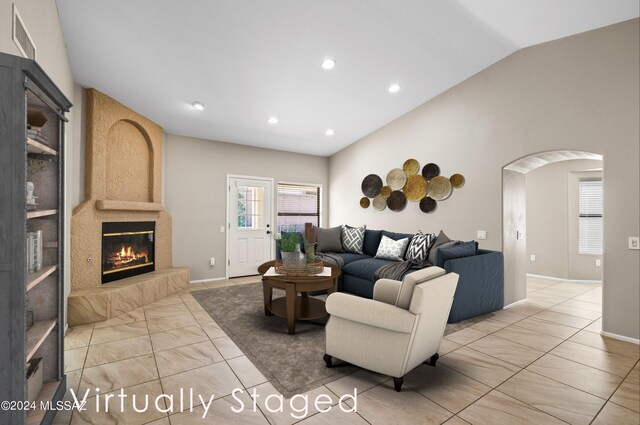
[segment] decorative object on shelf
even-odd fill
[[[443,176],[436,176],[429,181],[428,190],[428,196],[437,201],[441,201],[447,199],[451,195],[452,191],[452,187],[451,183],[449,179]]]
[[[382,187],[380,191],[380,196],[386,199],[389,197],[392,191],[392,190],[388,185],[387,187],[386,185]]]
[[[35,108],[27,108],[27,130],[37,131],[41,131],[48,121],[48,119],[42,110]]]
[[[387,199],[386,199],[381,195],[380,195],[376,197],[372,200],[373,208],[379,211],[383,211],[387,206]]]
[[[450,178],[450,180],[451,184],[454,189],[458,189],[463,187],[465,183],[465,179],[463,175],[459,174],[453,174]]]
[[[26,237],[27,253],[27,270],[30,272],[35,272],[39,271],[42,267],[43,251],[43,247],[42,232],[43,231],[39,230],[34,232],[28,232]]]
[[[417,174],[420,170],[420,165],[418,161],[414,159],[409,159],[404,162],[403,166],[403,170],[406,174],[407,176],[411,176]]]
[[[420,202],[419,206],[421,211],[425,213],[430,213],[434,212],[437,208],[437,201],[436,201],[428,196],[423,198]]]
[[[361,187],[363,193],[366,197],[371,198],[378,196],[383,185],[382,179],[378,175],[370,174],[363,179]]]
[[[397,168],[393,169],[387,174],[386,181],[387,184],[393,191],[402,189],[406,183],[407,179],[407,174],[401,169]]]
[[[362,197],[360,200],[360,206],[365,209],[369,207],[370,205],[370,199],[367,197]]]
[[[397,212],[404,210],[407,204],[407,199],[402,191],[398,190],[394,190],[391,194],[387,200],[387,204],[390,210]]]
[[[425,178],[420,174],[416,174],[408,176],[407,182],[402,190],[408,200],[414,202],[418,202],[426,196],[427,192],[427,182]]]
[[[305,223],[304,244],[305,242],[305,252],[307,263],[315,261],[316,233],[312,223]]]
[[[33,210],[37,209],[37,204],[36,200],[38,198],[34,196],[34,192],[35,186],[33,182],[27,182],[26,185],[26,204],[27,210]]]
[[[26,380],[27,388],[27,400],[33,403],[35,402],[42,388],[43,384],[43,369],[41,365],[42,358],[32,358],[27,364]]]

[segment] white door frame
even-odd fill
[[[227,174],[226,181],[227,190],[226,195],[226,215],[225,232],[226,236],[225,239],[226,247],[225,270],[225,278],[229,279],[230,246],[230,231],[230,206],[229,202],[230,190],[230,181],[232,178],[239,179],[246,179],[267,181],[271,183],[271,197],[272,201],[271,214],[271,221],[274,221],[276,210],[276,203],[277,201],[274,196],[276,192],[274,178],[253,176],[234,174]],[[271,255],[273,256],[275,252],[275,239],[272,238],[271,247]],[[272,230],[276,227],[271,223],[270,222]]]

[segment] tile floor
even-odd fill
[[[406,376],[403,391],[396,394],[388,377],[362,371],[327,384],[307,393],[312,400],[319,396],[335,406],[341,396],[358,388],[357,413],[346,413],[336,408],[321,414],[312,406],[305,416],[286,401],[283,413],[268,413],[264,399],[277,391],[223,332],[188,292],[177,294],[110,321],[72,328],[66,336],[65,365],[69,387],[82,392],[89,390],[87,411],[58,412],[54,424],[126,424],[181,425],[213,423],[268,424],[492,424],[640,424],[640,346],[601,337],[601,286],[595,284],[562,282],[551,279],[528,278],[528,300],[447,336],[443,342],[438,367],[420,366]],[[130,405],[120,412],[118,398],[108,400],[109,411],[102,405],[97,410],[95,400],[104,402],[106,393],[116,394],[122,389],[127,396],[150,394],[152,402],[159,394],[174,394],[177,401],[182,387],[193,388],[197,392],[216,395],[206,419],[201,419],[205,407],[198,401],[193,412],[167,414],[151,408],[145,413],[136,413]],[[257,410],[247,409],[240,415],[232,412],[239,404],[230,394],[235,387],[248,390],[238,398],[249,408],[253,402],[248,391],[254,389],[258,395]],[[256,277],[193,285],[191,290],[254,282]],[[160,398],[160,407],[166,410],[165,399]],[[95,387],[101,388],[97,399]]]

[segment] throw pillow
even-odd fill
[[[437,250],[439,246],[444,244],[450,242],[450,240],[443,231],[440,231],[440,232],[436,239],[432,245],[429,251],[427,259],[428,259],[429,263],[434,264],[436,259],[435,257]]]
[[[436,238],[436,235],[431,233],[425,234],[419,231],[412,239],[408,247],[406,255],[406,260],[418,261],[422,261],[427,260],[428,252]]]
[[[343,252],[341,240],[341,236],[342,228],[339,226],[332,228],[322,228],[314,226],[316,234],[316,252],[334,252],[338,253]]]
[[[342,227],[342,247],[345,252],[349,252],[359,254],[363,254],[363,246],[365,230],[366,226],[361,226],[356,228],[346,225]]]
[[[397,261],[402,261],[409,241],[408,237],[396,241],[388,237],[383,235],[380,244],[376,253],[375,258],[380,259],[385,259]]]
[[[365,232],[363,246],[363,254],[374,257],[377,251],[378,246],[379,246],[382,235],[382,230],[372,230],[366,229]]]
[[[444,268],[444,263],[448,260],[473,256],[477,254],[478,244],[476,241],[471,241],[469,242],[462,242],[450,247],[446,247],[443,245],[437,250],[436,257],[436,261],[435,265],[439,267]]]
[[[413,236],[413,234],[405,234],[401,233],[391,232],[384,230],[383,229],[382,234],[383,236],[387,236],[389,238],[393,240],[398,240],[402,239],[407,238],[410,243]]]

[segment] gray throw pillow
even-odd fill
[[[316,252],[334,252],[339,253],[343,252],[341,240],[342,227],[338,226],[333,228],[322,228],[314,226],[316,234]]]
[[[450,240],[443,231],[440,231],[440,232],[436,239],[433,243],[429,251],[427,259],[428,259],[429,263],[434,264],[435,264],[436,258],[436,252],[439,246],[444,244],[450,242]]]
[[[344,251],[359,254],[363,254],[363,246],[365,230],[366,226],[361,226],[356,228],[346,225],[342,227],[342,246]]]

